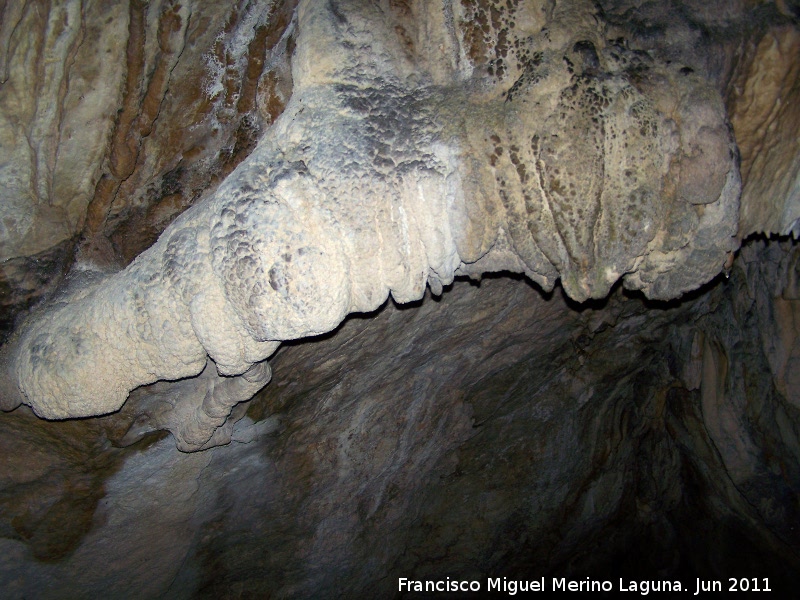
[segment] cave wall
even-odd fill
[[[288,61],[293,43],[289,24],[296,2],[263,3],[119,2],[11,2],[4,3],[0,31],[0,128],[4,158],[0,173],[3,189],[0,252],[4,338],[13,327],[17,316],[53,291],[74,262],[89,262],[105,269],[120,269],[153,243],[173,218],[213,190],[254,147],[262,131],[280,114],[292,91]]]
[[[800,309],[798,223],[798,5],[791,2],[431,2],[174,3],[10,2],[0,5],[1,290],[3,333],[0,430],[0,587],[11,597],[382,597],[396,593],[396,578],[577,577],[681,578],[770,577],[776,590],[796,589],[798,576]],[[248,280],[252,252],[205,266],[201,258],[221,226],[262,247],[312,239],[322,252],[273,272],[273,256]],[[18,372],[18,355],[43,353],[59,382],[42,403]],[[237,303],[239,289],[258,284],[311,300],[292,305]],[[412,216],[412,234],[390,225],[401,208]],[[171,310],[181,335],[167,336],[162,307]],[[22,401],[44,416],[107,416],[52,422],[38,418]],[[152,334],[170,341],[152,352]]]
[[[2,588],[17,596],[232,597],[240,590],[272,597],[387,597],[396,591],[396,578],[577,577],[663,577],[685,581],[741,575],[770,577],[776,591],[798,584],[798,408],[791,364],[799,355],[798,245],[761,242],[746,245],[731,272],[689,300],[659,305],[616,289],[606,301],[578,307],[559,292],[544,294],[522,279],[486,278],[478,285],[459,280],[439,300],[429,296],[413,306],[386,305],[377,315],[351,317],[334,334],[282,347],[272,361],[276,371],[296,374],[272,382],[250,402],[233,429],[231,444],[192,454],[178,453],[171,438],[135,424],[159,390],[139,388],[118,415],[43,428],[29,412],[14,411],[1,420],[6,457],[3,476]]]

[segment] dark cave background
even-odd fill
[[[169,382],[137,388],[120,411],[109,416],[54,422],[39,419],[25,406],[0,415],[0,593],[5,598],[423,598],[397,592],[397,579],[547,578],[650,580],[679,580],[693,590],[694,579],[768,578],[774,593],[791,598],[800,585],[800,247],[790,232],[786,222],[798,157],[800,12],[798,2],[608,0],[594,4],[607,23],[609,38],[680,64],[720,89],[739,146],[742,177],[741,248],[728,272],[677,300],[654,303],[617,285],[607,299],[579,304],[566,298],[560,287],[547,294],[522,277],[500,273],[475,281],[459,278],[439,296],[400,306],[390,299],[376,313],[351,315],[333,333],[283,344],[270,360],[275,377],[256,397],[234,409],[232,443],[193,454],[179,453],[169,432],[152,430],[152,416],[176,401]],[[108,131],[81,152],[98,154],[85,203],[64,213],[64,238],[0,261],[0,343],[5,341],[25,317],[52,298],[78,265],[90,263],[105,273],[121,269],[152,244],[177,215],[214,193],[280,115],[292,94],[291,61],[297,39],[290,26],[297,1],[244,2],[206,3],[186,31],[173,28],[178,3],[81,4],[85,41],[71,58],[72,88],[98,74],[95,37],[127,19],[113,57],[126,67],[117,103],[107,107]],[[408,36],[415,1],[387,0],[397,25]],[[43,153],[75,154],[74,148],[58,146],[62,124],[42,134]],[[222,92],[210,99],[205,93],[209,61],[219,63]],[[12,32],[1,30],[0,58],[13,67]],[[47,20],[30,17],[28,32],[44,45]],[[0,21],[19,7],[33,13],[33,4],[0,3]],[[463,0],[470,9],[491,13],[488,1]],[[37,99],[44,82],[32,83],[23,96]],[[81,186],[71,180],[55,182],[66,192]]]
[[[798,311],[799,245],[790,239],[748,241],[730,272],[683,300],[656,304],[617,288],[606,300],[576,307],[558,289],[547,295],[520,277],[491,276],[478,283],[459,280],[438,299],[429,296],[412,306],[386,305],[375,314],[350,316],[335,333],[283,346],[272,361],[276,379],[246,405],[230,445],[191,455],[180,454],[163,432],[145,433],[136,441],[127,433],[160,384],[138,389],[117,415],[58,424],[39,421],[23,408],[1,418],[5,468],[35,474],[23,485],[5,485],[0,496],[6,552],[4,588],[58,580],[61,590],[141,590],[143,576],[166,597],[235,597],[239,589],[255,597],[383,597],[396,595],[396,579],[458,579],[566,577],[616,580],[669,579],[693,587],[695,578],[768,577],[773,590],[788,595],[798,582],[798,501],[796,399],[780,389],[793,379],[779,334]],[[106,576],[86,577],[86,561],[103,558]],[[33,564],[11,571],[9,561],[32,555]],[[162,564],[174,552],[183,557],[175,566]],[[107,571],[120,566],[111,585]]]

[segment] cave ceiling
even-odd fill
[[[0,5],[0,446],[0,585],[14,597],[235,597],[381,597],[395,594],[397,579],[563,576],[767,577],[780,587],[800,584],[800,322],[800,4],[792,1],[489,0],[61,1],[10,1]]]

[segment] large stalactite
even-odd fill
[[[590,2],[577,1],[549,9],[546,4],[529,6],[548,33],[536,39],[530,24],[511,27],[522,11],[512,8],[492,25],[500,53],[493,70],[520,76],[483,74],[480,56],[465,46],[488,15],[478,12],[459,25],[445,24],[440,56],[409,57],[392,22],[384,22],[378,7],[364,2],[301,3],[296,10],[297,48],[292,58],[293,97],[253,151],[211,197],[184,213],[152,246],[123,271],[42,308],[6,347],[6,409],[27,402],[41,417],[59,419],[103,414],[118,410],[132,389],[162,379],[173,380],[198,375],[209,356],[222,376],[237,376],[272,354],[280,342],[329,332],[350,313],[375,311],[390,294],[398,303],[421,299],[427,283],[436,294],[456,276],[498,271],[522,272],[549,292],[559,278],[567,294],[577,301],[605,297],[618,279],[654,298],[669,299],[700,286],[720,272],[735,249],[740,185],[736,149],[719,93],[680,64],[668,64],[607,40],[606,25]],[[202,448],[220,423],[207,416],[232,407],[188,395],[186,402],[205,403],[184,413],[205,423],[205,435],[189,443],[172,427],[183,448]],[[425,6],[441,18],[444,6]]]
[[[800,5],[795,1],[729,0],[275,0],[226,2],[57,0],[34,2],[0,2],[0,447],[0,588],[8,597],[401,597],[397,579],[516,579],[677,579],[693,592],[695,579],[757,578],[788,598],[800,583],[800,273],[798,163]]]

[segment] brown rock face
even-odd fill
[[[296,2],[204,4],[132,1],[119,3],[81,2],[28,3],[10,2],[3,4],[0,57],[3,79],[0,89],[0,133],[4,157],[0,177],[4,184],[0,244],[5,332],[13,327],[14,315],[54,289],[79,248],[77,259],[119,269],[152,244],[172,219],[209,192],[253,149],[262,129],[279,116],[292,91],[289,59],[293,43],[291,20]],[[21,266],[36,257],[42,282],[33,292]]]
[[[0,4],[0,324],[0,479],[0,591],[8,598],[331,598],[434,597],[399,587],[399,580],[476,581],[482,591],[533,579],[609,582],[615,592],[635,581],[680,583],[684,597],[702,580],[748,579],[790,598],[800,586],[800,342],[800,6],[796,1],[472,0],[272,0],[224,3],[178,1],[7,1]]]
[[[799,235],[798,208],[800,204],[800,189],[797,175],[800,168],[800,142],[796,133],[800,128],[800,109],[796,100],[800,95],[800,67],[797,57],[800,52],[800,32],[795,26],[785,25],[769,29],[760,37],[746,41],[736,77],[732,83],[730,96],[731,116],[742,158],[742,175],[747,184],[743,190],[740,232],[744,236],[754,232],[774,232]]]

